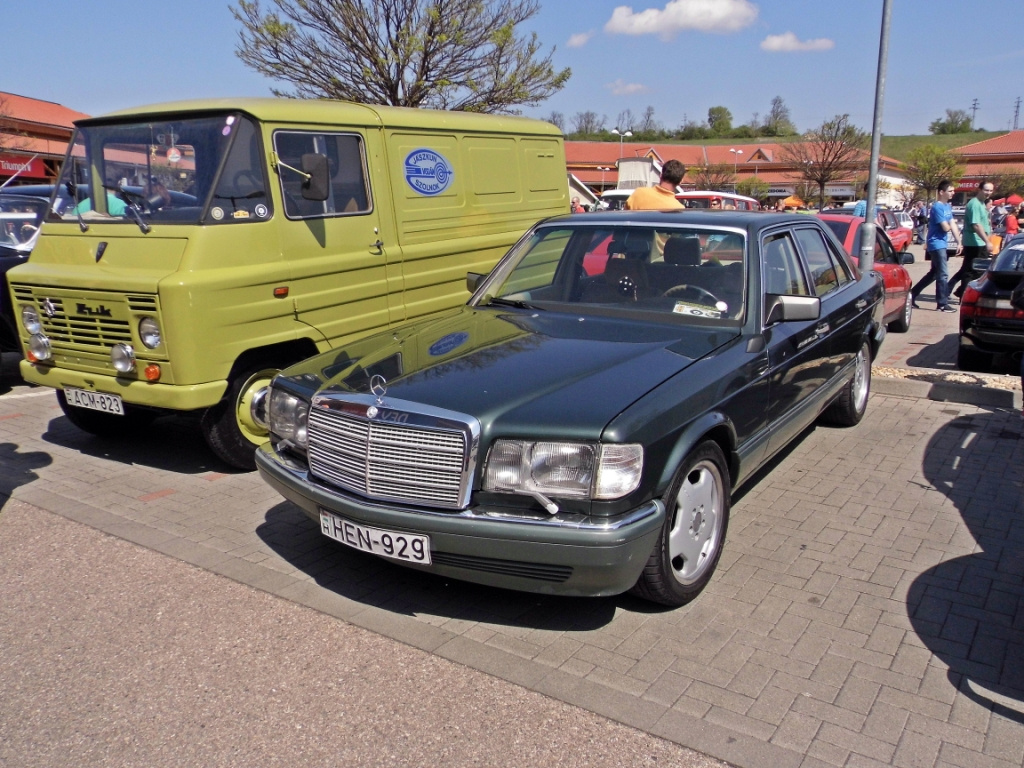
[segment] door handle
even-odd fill
[[[376,250],[379,254],[383,251],[383,247],[384,243],[378,238],[375,242],[370,244],[369,247]]]
[[[815,331],[816,336],[822,336],[828,333],[830,329],[829,323],[823,323],[816,326]]]
[[[858,310],[864,309],[867,305],[867,300],[862,298],[857,301],[855,305]]]

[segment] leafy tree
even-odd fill
[[[849,177],[858,170],[866,167],[869,159],[863,154],[869,139],[868,133],[851,124],[848,114],[843,114],[826,121],[816,128],[808,131],[803,135],[802,141],[784,144],[780,149],[780,158],[798,169],[790,175],[818,189],[819,207],[824,207],[826,185],[831,182]]]
[[[1018,167],[1017,169],[1001,173],[995,180],[996,192],[993,198],[1001,198],[1012,194],[1016,194],[1020,195],[1024,194],[1024,170]]]
[[[536,105],[562,89],[572,74],[569,69],[555,70],[550,55],[542,56],[536,33],[526,38],[516,36],[516,28],[538,14],[538,0],[269,0],[266,12],[258,0],[239,0],[230,10],[242,26],[235,54],[248,66],[270,78],[292,84],[292,92],[271,89],[275,95],[348,100],[363,103],[495,113],[515,113],[518,105]]]
[[[945,119],[936,119],[929,126],[929,131],[934,135],[968,133],[972,131],[972,121],[968,113],[964,110],[958,110],[946,109],[946,115]]]
[[[735,175],[731,164],[721,163],[717,164],[707,164],[695,167],[688,174],[698,189],[718,191],[731,191],[735,186]]]
[[[712,133],[719,136],[726,136],[732,129],[732,114],[725,106],[716,106],[710,108],[708,111],[707,123]]]
[[[676,138],[683,140],[703,139],[709,137],[709,131],[707,125],[702,123],[698,123],[689,119],[684,116],[683,122],[676,132]]]
[[[921,145],[908,153],[905,161],[899,164],[899,168],[919,196],[931,200],[939,183],[944,180],[957,181],[963,176],[966,166],[963,158],[958,153],[932,145]]]
[[[598,116],[594,111],[588,111],[575,114],[571,119],[571,123],[573,127],[573,134],[580,138],[594,135],[604,131],[606,120],[605,116]]]
[[[766,199],[771,185],[756,175],[739,180],[736,184],[736,189],[737,193],[751,197],[760,201]]]
[[[789,108],[785,105],[781,96],[777,96],[772,99],[769,111],[765,118],[761,130],[763,136],[774,136],[793,135],[798,132],[791,120]]]

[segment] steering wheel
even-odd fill
[[[686,294],[696,294],[696,302],[706,306],[716,306],[720,301],[717,297],[702,287],[688,284],[679,284],[671,288],[664,292],[663,296],[676,298],[684,296]]]

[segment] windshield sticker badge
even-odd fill
[[[438,195],[448,189],[452,182],[454,173],[449,163],[444,156],[430,149],[420,148],[410,152],[405,159],[405,178],[410,187],[420,194],[430,196]]]

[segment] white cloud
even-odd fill
[[[628,95],[645,92],[649,90],[647,86],[637,83],[627,83],[620,78],[607,86],[611,91],[613,95],[619,96]]]
[[[788,52],[823,51],[833,49],[835,44],[833,40],[826,38],[820,38],[802,41],[791,31],[780,35],[768,35],[760,45],[761,49],[770,52]]]
[[[592,30],[584,33],[579,33],[571,35],[567,43],[568,48],[582,48],[593,37],[594,33]]]
[[[693,30],[701,32],[724,33],[735,32],[753,23],[759,12],[757,6],[748,0],[669,0],[663,10],[649,9],[635,13],[630,5],[616,7],[604,28],[606,32],[633,35],[655,34],[665,39],[670,39],[680,31]]]

